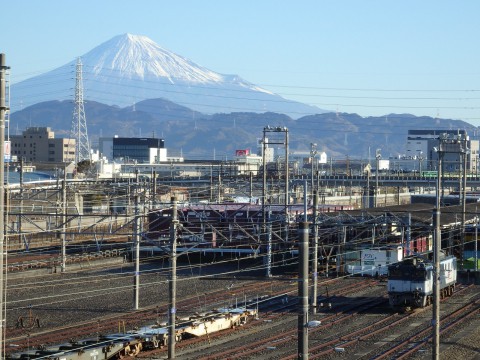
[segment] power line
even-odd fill
[[[75,104],[72,122],[71,138],[75,139],[75,163],[77,164],[82,161],[86,160],[90,160],[90,146],[88,138],[86,118],[85,114],[83,96],[82,62],[80,58],[78,58],[76,68]]]

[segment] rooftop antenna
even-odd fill
[[[75,102],[72,123],[71,138],[76,139],[75,150],[75,162],[78,163],[84,160],[90,160],[90,146],[88,138],[83,96],[83,88],[82,69],[83,65],[79,57],[76,64],[76,75],[75,98]]]

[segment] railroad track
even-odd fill
[[[338,351],[342,351],[359,343],[364,342],[378,334],[382,334],[390,328],[395,328],[405,323],[420,312],[427,311],[428,308],[419,310],[406,313],[392,313],[381,319],[373,319],[371,324],[367,326],[359,325],[360,329],[349,331],[341,331],[342,336],[334,336],[326,339],[320,343],[309,348],[309,358],[314,359],[319,359]],[[275,336],[269,336],[254,342],[248,342],[248,345],[231,347],[230,349],[216,352],[202,357],[194,357],[202,360],[225,359],[245,359],[250,358],[269,359],[268,350],[283,347],[290,348],[290,354],[277,354],[271,358],[296,359],[298,354],[291,352],[295,348],[294,344],[297,340],[297,329],[278,331]],[[309,333],[313,338],[317,333],[326,332],[343,324],[349,326],[354,322],[358,314],[367,312],[387,304],[386,298],[360,300],[353,306],[345,306],[332,310],[333,314],[327,315],[322,318],[321,327],[309,329]],[[455,294],[461,293],[470,287],[459,287]],[[245,327],[258,326],[261,322],[252,322]],[[180,358],[190,358],[186,355]],[[278,316],[284,316],[285,312]],[[346,288],[345,294],[349,292]],[[357,290],[361,290],[358,285]],[[262,315],[262,320],[266,319]]]
[[[267,298],[261,299],[260,308],[264,308],[261,318],[255,321],[252,321],[238,328],[226,330],[206,336],[184,340],[177,344],[176,348],[180,350],[191,348],[195,348],[195,352],[198,353],[198,347],[210,347],[211,343],[220,338],[225,338],[232,334],[255,328],[257,324],[267,323],[287,314],[291,314],[296,308],[297,304],[297,300],[294,296],[296,295],[297,287],[291,289],[287,287],[286,289],[280,289]],[[359,284],[363,287],[368,287],[372,285],[372,280],[367,280],[357,281],[353,284],[345,284],[339,279],[325,279],[319,283],[322,287],[327,284],[332,287],[330,288],[331,297],[339,296],[351,292],[354,288],[358,288]],[[139,354],[138,358],[156,358],[167,350],[163,349],[155,349],[157,350],[146,351]],[[289,285],[296,284],[296,279],[287,280]],[[196,360],[199,355],[195,355]]]
[[[263,281],[256,279],[237,279],[234,287],[224,287],[207,293],[209,304],[234,304],[235,295],[250,299],[249,304],[255,306],[259,294],[260,319],[251,321],[243,326],[202,337],[185,340],[177,344],[179,359],[199,359],[199,352],[205,355],[200,359],[238,359],[242,358],[271,359],[293,359],[297,356],[294,352],[297,340],[297,331],[292,325],[296,319],[297,299],[297,278],[280,277]],[[323,295],[317,301],[326,305],[318,311],[321,315],[321,326],[309,330],[311,337],[309,350],[311,359],[323,358],[339,349],[347,349],[365,345],[377,336],[384,337],[391,328],[407,328],[408,321],[428,310],[428,308],[402,314],[396,313],[385,315],[385,310],[375,311],[379,308],[386,308],[385,290],[381,283],[372,279],[357,278],[346,281],[339,279],[323,279],[317,284]],[[126,330],[157,322],[160,314],[167,313],[167,304],[162,304],[143,307],[141,311],[130,311],[62,327],[47,330],[39,329],[28,334],[22,329],[7,329],[7,352],[48,344],[65,342]],[[416,338],[402,339],[405,343],[401,349],[394,350],[404,358],[409,356],[429,342],[428,335],[419,333]],[[478,315],[479,299],[471,299],[472,306],[470,312],[460,312],[452,318],[443,318],[442,333],[455,327],[468,316]],[[180,316],[204,309],[198,295],[186,297],[177,304]],[[138,357],[155,359],[166,349],[139,353]],[[462,286],[458,285],[453,298],[469,290],[473,286]],[[375,356],[379,357],[390,348],[377,347]],[[333,333],[332,328],[342,336],[324,336]],[[240,342],[249,344],[243,347],[234,346]],[[8,348],[8,344],[16,344],[15,349]],[[368,292],[367,298],[358,294]],[[355,354],[356,358],[365,358],[360,354]],[[364,312],[370,316],[361,316]],[[391,358],[390,352],[386,357]],[[242,339],[236,341],[231,338]],[[428,326],[424,330],[428,332]]]
[[[113,332],[127,330],[131,328],[138,327],[147,322],[153,323],[158,320],[158,314],[167,313],[167,308],[165,304],[159,306],[155,305],[146,307],[141,310],[128,312],[113,316],[99,318],[94,321],[89,321],[42,331],[41,329],[35,330],[28,334],[28,342],[30,346],[36,346],[55,341],[59,342],[80,338],[94,334]],[[26,346],[25,329],[21,328],[9,328],[6,333],[7,339],[7,348],[11,343],[15,343],[20,350]],[[186,309],[198,306],[198,297],[191,297],[176,303],[180,313]],[[224,301],[230,299],[230,295],[226,295],[223,289],[210,293],[209,297],[216,302]],[[264,288],[264,285],[252,280],[242,287],[242,291],[251,292]]]
[[[138,311],[132,311],[105,317],[98,318],[92,321],[78,322],[74,324],[46,330],[39,328],[7,328],[6,334],[7,338],[7,348],[16,351],[48,344],[67,342],[73,339],[77,339],[115,332],[121,332],[146,325],[155,323],[159,321],[159,315],[168,313],[167,304],[147,306]],[[296,280],[284,277],[273,280],[260,281],[255,278],[247,281],[241,280],[236,284],[228,289],[222,288],[207,294],[210,305],[230,303],[233,305],[233,293],[241,294],[250,299],[250,304],[254,306],[259,294],[264,294],[259,297],[260,302],[268,299],[281,298],[296,293],[297,288],[291,286],[296,284]],[[198,295],[189,297],[177,302],[177,307],[179,316],[192,314],[194,312],[203,310]],[[275,281],[275,288],[272,286]]]
[[[203,357],[198,357],[198,360],[229,359],[234,359],[251,356],[255,356],[259,352],[263,351],[267,346],[277,346],[295,340],[296,330],[288,330],[273,336],[268,336],[254,342],[250,342],[246,345],[242,346],[235,346],[223,351],[214,353]],[[244,326],[241,331],[243,331],[288,315],[292,315],[296,310],[298,304],[297,299],[292,299],[287,303],[275,304],[273,307],[263,312],[259,321],[251,322]],[[378,282],[367,280],[363,280],[344,286],[340,288],[331,290],[328,298],[320,298],[321,301],[327,303],[336,297],[352,293],[356,291],[370,287]],[[338,317],[340,314],[337,312],[329,316],[332,318]],[[355,306],[351,306],[349,310],[353,310]],[[223,331],[221,335],[226,335]],[[257,333],[261,336],[259,330]]]
[[[378,335],[383,336],[391,329],[397,329],[405,323],[418,315],[431,309],[430,307],[425,307],[427,308],[418,309],[403,314],[395,313],[389,315],[383,319],[378,321],[371,325],[353,332],[342,334],[343,335],[320,345],[309,348],[310,354],[310,359],[318,359],[338,351],[343,352],[346,348],[351,347],[363,342],[364,343],[373,337]],[[398,351],[393,348],[387,351],[388,353],[385,357],[391,358],[390,356]],[[468,286],[462,286],[456,291],[456,295],[468,289]],[[441,300],[444,301],[448,300],[448,297]],[[369,360],[374,358],[368,356]],[[286,359],[293,358],[294,357],[290,357]]]
[[[432,330],[431,326],[428,326],[423,329],[416,332],[386,351],[372,358],[377,360],[386,359],[403,359],[407,358],[419,350],[424,346],[431,342],[432,338],[431,334]],[[440,334],[444,334],[447,331],[458,326],[472,316],[479,314],[480,306],[480,300],[476,299],[471,301],[455,311],[442,317],[440,320]]]

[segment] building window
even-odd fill
[[[55,147],[55,144],[49,144],[49,148]]]

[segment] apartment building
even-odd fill
[[[55,163],[63,163],[75,161],[75,139],[63,138],[55,138],[54,132],[48,127],[29,127],[20,135],[14,135],[10,136],[11,146],[11,155],[19,159],[22,158],[26,161],[34,163],[44,162]]]

